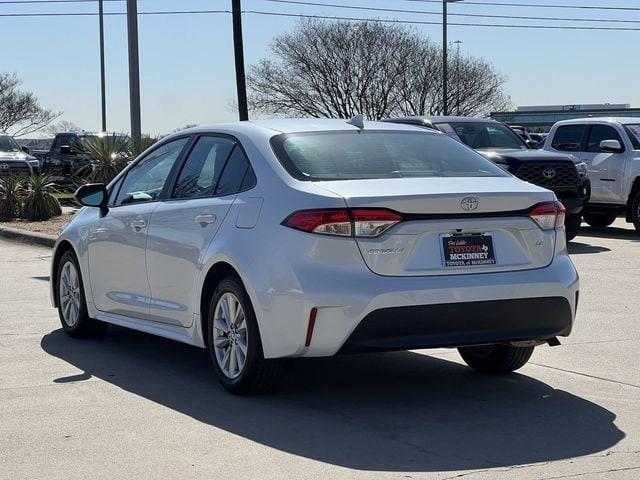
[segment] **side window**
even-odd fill
[[[165,144],[157,148],[147,155],[129,171],[124,179],[115,203],[116,206],[134,203],[154,201],[158,198],[175,163],[188,141],[187,136]]]
[[[604,140],[617,140],[621,146],[625,146],[619,134],[615,128],[607,125],[593,125],[589,137],[587,144],[587,152],[601,152],[600,143]]]
[[[561,126],[557,129],[552,143],[552,147],[557,150],[566,151],[580,151],[582,148],[582,143],[587,126],[588,125],[567,125]]]
[[[249,162],[242,149],[237,145],[228,160],[217,186],[216,195],[229,195],[252,188],[256,183],[255,175]]]
[[[192,150],[181,171],[172,196],[174,198],[194,198],[205,197],[214,195],[220,174],[235,144],[235,141],[222,137],[204,136],[199,138],[196,144]]]

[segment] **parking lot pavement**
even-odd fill
[[[116,327],[100,340],[74,340],[64,336],[48,299],[49,250],[0,240],[0,479],[250,478],[341,479],[412,478],[463,479],[640,479],[640,329],[637,317],[640,310],[640,238],[621,221],[603,234],[585,228],[570,248],[582,279],[581,306],[573,335],[558,348],[539,347],[530,364],[513,376],[499,377],[476,375],[462,365],[454,350],[423,351],[296,361],[289,365],[285,385],[271,395],[240,399],[224,392],[214,379],[205,351]]]

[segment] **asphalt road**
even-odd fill
[[[603,234],[585,228],[570,248],[582,279],[581,307],[573,335],[560,348],[539,347],[530,363],[517,374],[501,377],[477,375],[462,365],[455,351],[439,350],[295,361],[289,365],[285,385],[273,394],[243,399],[226,394],[215,382],[205,351],[116,327],[98,340],[73,340],[64,335],[48,299],[49,250],[0,240],[0,479],[178,479],[183,478],[256,479],[375,479],[379,478],[492,479],[640,479],[640,294],[640,238],[621,221]]]

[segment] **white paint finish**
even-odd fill
[[[415,237],[416,254],[407,265],[423,274],[419,276],[391,277],[376,275],[366,266],[355,239],[308,234],[280,225],[294,210],[356,206],[385,206],[409,213],[461,213],[460,201],[471,193],[480,199],[479,213],[523,209],[555,198],[551,192],[510,177],[401,179],[331,182],[304,182],[291,178],[274,155],[269,140],[284,131],[356,130],[342,121],[316,120],[308,121],[245,122],[214,127],[200,127],[179,133],[219,133],[232,135],[242,143],[257,177],[257,187],[239,194],[237,200],[219,198],[161,202],[112,209],[102,220],[95,209],[86,209],[65,229],[60,241],[68,240],[77,251],[82,271],[91,273],[85,290],[93,293],[99,311],[89,311],[103,320],[197,345],[204,346],[200,309],[203,286],[207,272],[219,262],[226,262],[238,272],[255,309],[265,357],[333,355],[367,312],[384,307],[563,295],[573,305],[578,279],[559,234],[550,266],[522,271],[523,266],[549,265],[552,239],[540,233],[529,219],[484,219],[482,230],[495,230],[497,256],[506,259],[504,273],[484,273],[424,276],[433,253],[419,246],[434,227],[431,223],[413,222],[401,224],[389,231],[390,237]],[[125,291],[141,300],[142,309],[125,313],[118,302],[106,303],[106,292]],[[318,343],[305,350],[304,344],[309,310],[320,306]],[[418,131],[426,135],[443,135],[404,125],[367,123],[365,128]],[[128,222],[143,215],[150,225],[148,235],[133,235]],[[195,218],[204,215],[216,221],[200,224]],[[457,226],[477,228],[466,220]]]

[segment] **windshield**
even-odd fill
[[[461,123],[449,123],[450,127],[460,141],[474,149],[526,149],[528,148],[519,136],[509,128],[499,123],[490,122],[482,123],[477,122]]]
[[[273,138],[271,142],[275,152],[282,164],[293,177],[302,180],[379,179],[386,178],[415,177],[498,177],[507,175],[498,167],[458,142],[444,135],[431,133],[400,131],[328,131],[318,132],[280,135]]]
[[[7,135],[0,135],[0,152],[16,152],[20,151],[20,148],[16,141],[11,137]]]
[[[640,150],[640,124],[625,124],[624,127],[628,134],[634,150]]]

